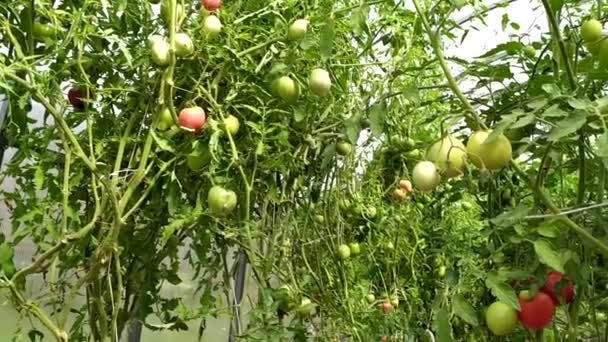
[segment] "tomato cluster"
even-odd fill
[[[515,328],[518,320],[525,329],[538,330],[543,329],[549,325],[553,319],[557,306],[571,303],[575,297],[574,283],[560,272],[554,271],[548,274],[540,291],[535,292],[527,289],[519,292],[518,298],[520,309],[518,312],[507,304],[500,302],[496,302],[489,306],[486,312],[486,324],[491,332],[499,336],[510,334]],[[537,280],[533,277],[529,277],[526,282],[532,286]],[[516,288],[522,283],[515,281],[512,285]]]

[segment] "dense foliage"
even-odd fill
[[[0,194],[11,211],[10,234],[3,235],[0,243],[1,288],[21,314],[36,321],[31,331],[18,330],[14,339],[51,336],[58,341],[119,341],[138,320],[151,329],[185,330],[192,321],[200,322],[201,337],[208,318],[229,315],[233,321],[229,334],[248,341],[319,339],[369,341],[390,338],[485,341],[504,334],[510,340],[575,340],[607,337],[608,290],[605,257],[608,253],[605,201],[608,131],[605,121],[608,41],[603,39],[601,0],[589,7],[574,1],[556,0],[517,4],[523,12],[539,7],[550,29],[533,42],[523,31],[471,61],[444,56],[444,46],[466,40],[468,21],[483,30],[483,17],[510,2],[491,5],[462,1],[248,0],[149,0],[17,0],[0,4],[0,91],[10,106],[1,132],[15,153],[1,174],[3,181],[15,181],[15,188]],[[196,305],[160,293],[164,283],[194,282],[199,300]],[[28,240],[37,246],[31,265],[16,268],[14,252]],[[31,282],[42,274],[47,292],[31,296]],[[501,29],[520,30],[515,18],[504,15]],[[452,15],[466,8],[475,14],[456,23]],[[179,276],[183,261],[193,270],[189,280]],[[461,90],[459,79],[475,86]],[[33,114],[42,111],[43,117],[37,123]]]

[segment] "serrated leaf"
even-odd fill
[[[486,286],[490,289],[492,294],[499,300],[517,310],[520,309],[518,300],[516,295],[514,289],[509,286],[506,282],[493,274],[489,274],[486,279]]]
[[[41,190],[43,185],[44,185],[45,172],[40,164],[36,167],[36,168],[34,176],[34,179],[36,190],[40,191]]]
[[[504,51],[508,53],[509,54],[515,54],[523,48],[523,44],[519,42],[513,41],[497,45],[496,47],[485,53],[475,58],[484,58],[489,57],[495,55],[500,52]]]
[[[435,312],[435,318],[434,322],[436,328],[437,340],[443,342],[449,342],[454,340],[451,333],[451,326],[449,320],[449,316],[446,310],[442,308]]]
[[[564,273],[564,266],[565,262],[560,255],[549,241],[543,239],[539,239],[534,242],[534,249],[538,257],[540,262],[560,272]]]
[[[479,324],[476,312],[473,308],[463,296],[459,294],[453,297],[452,302],[452,308],[454,313],[466,322],[476,327]]]
[[[370,127],[372,131],[372,135],[379,136],[383,133],[384,128],[384,124],[386,108],[384,101],[383,103],[377,104],[370,108],[369,117],[370,123]]]
[[[575,132],[583,126],[586,122],[587,117],[584,113],[579,112],[571,114],[571,116],[565,119],[558,122],[556,127],[552,129],[547,138],[550,141],[556,141],[563,137],[567,136]]]

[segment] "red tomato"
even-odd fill
[[[555,305],[559,305],[565,303],[570,303],[575,299],[575,294],[574,285],[572,281],[563,276],[560,272],[555,271],[548,274],[546,281],[541,291],[545,293],[551,297]]]
[[[200,107],[196,106],[182,109],[180,113],[178,118],[178,122],[179,126],[187,130],[191,131],[196,132],[203,128],[205,124],[206,120],[205,111]]]
[[[412,183],[408,180],[400,180],[399,185],[401,188],[402,189],[407,192],[411,192],[412,190]]]
[[[202,0],[201,2],[203,7],[207,10],[212,12],[217,10],[220,6],[221,4],[221,0]]]
[[[83,108],[84,104],[82,100],[83,96],[83,92],[81,89],[75,88],[71,88],[68,92],[68,99],[71,105],[78,108]]]
[[[555,306],[550,296],[542,292],[538,292],[531,300],[523,300],[522,298],[518,298],[521,309],[518,316],[521,323],[526,329],[542,329],[548,325],[552,321],[555,310]]]
[[[385,301],[380,304],[379,305],[380,309],[387,313],[393,310],[393,305],[389,302],[391,301]]]

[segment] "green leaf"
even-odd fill
[[[477,58],[484,58],[489,57],[495,55],[500,52],[504,51],[511,55],[515,54],[523,48],[523,44],[519,42],[514,41],[506,43],[497,45],[496,47],[487,52],[480,56],[476,57]]]
[[[372,135],[379,136],[383,133],[384,128],[384,124],[386,109],[386,105],[383,101],[381,104],[377,104],[370,108],[369,117],[370,123],[370,127],[372,131]]]
[[[434,322],[435,324],[437,337],[437,341],[447,342],[454,341],[451,333],[451,326],[449,320],[449,316],[446,310],[442,308],[435,312],[435,318]]]
[[[597,155],[602,158],[608,158],[608,132],[605,132],[599,136],[596,142],[595,150]]]
[[[499,300],[517,310],[520,309],[518,300],[516,295],[514,289],[510,286],[501,278],[494,274],[489,274],[486,279],[486,285],[491,291],[494,296]]]
[[[454,313],[461,318],[466,322],[476,327],[479,324],[476,312],[473,308],[468,302],[462,295],[458,294],[452,300],[452,308]]]
[[[361,130],[361,125],[359,116],[355,115],[349,119],[345,122],[345,134],[348,139],[352,144],[356,144],[359,134]]]
[[[330,17],[326,22],[320,34],[319,48],[322,59],[325,60],[329,59],[332,55],[333,44],[335,35],[334,28],[334,21]]]
[[[562,93],[561,90],[556,84],[552,83],[546,83],[541,86],[542,90],[553,97],[561,96]]]
[[[152,129],[149,133],[153,136],[152,137],[160,149],[164,151],[170,152],[175,154],[176,152],[175,148],[172,145],[171,141],[165,138],[158,135]]]
[[[41,190],[44,183],[45,175],[45,171],[40,164],[36,167],[34,178],[35,186],[37,191]]]
[[[558,253],[550,242],[544,239],[539,239],[534,242],[534,249],[538,257],[540,262],[560,272],[564,273],[564,266],[565,262]]]
[[[544,117],[550,117],[548,118],[555,117],[564,117],[568,115],[568,113],[561,109],[558,104],[555,104],[550,107],[546,109],[542,115]]]
[[[583,126],[586,122],[587,116],[581,112],[577,112],[568,117],[565,119],[558,122],[556,127],[552,129],[547,138],[548,140],[553,142],[559,140],[559,139],[575,132]]]
[[[2,264],[13,261],[12,260],[14,255],[14,251],[13,247],[9,243],[5,242],[1,244],[0,245],[0,264]]]
[[[588,99],[570,98],[569,98],[567,102],[571,107],[575,109],[586,110],[592,108],[592,104]]]
[[[529,114],[521,118],[516,122],[509,127],[512,128],[517,128],[524,127],[532,123],[536,120],[535,116],[531,113],[529,113]]]
[[[546,221],[541,224],[537,229],[538,233],[543,236],[551,238],[555,238],[555,237],[559,236],[559,234],[560,230],[555,221],[551,220],[552,221]]]

